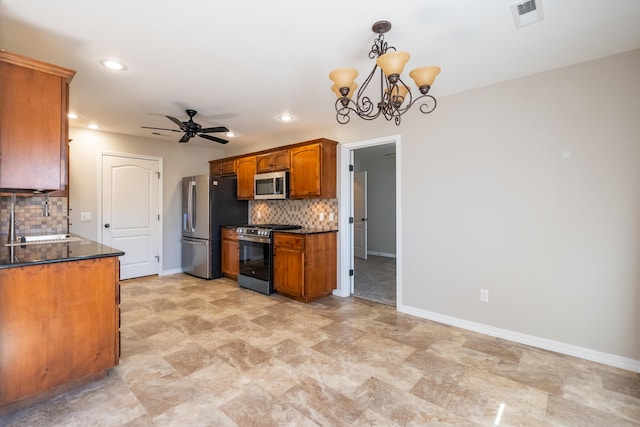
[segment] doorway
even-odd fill
[[[341,157],[343,165],[341,169],[341,223],[350,225],[340,237],[341,259],[340,286],[336,294],[343,296],[351,295],[394,306],[401,306],[401,283],[400,276],[401,254],[400,235],[401,223],[399,214],[401,205],[399,168],[400,156],[400,136],[395,136],[344,144],[341,148]],[[349,165],[353,165],[353,172],[349,171]]]
[[[160,270],[160,257],[161,241],[160,228],[161,222],[160,211],[161,201],[160,190],[161,164],[160,159],[145,157],[102,153],[101,158],[102,172],[100,206],[101,217],[99,222],[101,229],[99,236],[103,244],[122,250],[126,254],[120,258],[120,279],[126,279],[158,274]]]

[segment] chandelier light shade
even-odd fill
[[[435,98],[428,93],[441,69],[436,66],[419,67],[411,71],[409,75],[414,81],[420,93],[414,97],[410,87],[403,81],[401,76],[405,66],[410,61],[410,54],[402,51],[396,51],[395,47],[388,46],[384,39],[384,34],[390,30],[391,24],[387,21],[378,21],[371,28],[377,35],[369,53],[369,59],[375,59],[375,65],[356,94],[357,85],[355,81],[358,75],[358,71],[351,68],[341,68],[332,71],[328,77],[335,83],[331,88],[338,98],[335,104],[337,121],[343,125],[349,122],[351,112],[366,120],[372,120],[382,116],[389,121],[394,120],[396,126],[400,124],[402,115],[408,111],[414,104],[419,103],[421,112],[425,114],[431,113],[436,107],[437,103]],[[375,102],[369,86],[379,69],[380,87],[376,95],[379,100]]]

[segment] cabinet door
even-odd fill
[[[82,378],[101,373],[118,364],[118,331],[117,258],[98,258],[85,260],[0,269],[0,335],[2,339],[0,354],[0,406],[27,398]]]
[[[235,175],[235,162],[232,158],[231,160],[219,160],[210,162],[210,174],[214,176]]]
[[[295,297],[304,297],[305,293],[304,242],[303,237],[276,233],[274,237],[273,278],[274,289],[278,292]]]
[[[0,63],[0,130],[0,188],[11,189],[35,189],[62,190],[66,184],[67,102],[67,81],[59,76],[13,64]]]
[[[288,170],[290,165],[289,160],[289,150],[278,150],[267,154],[256,156],[256,165],[257,173],[266,173],[276,171]]]
[[[320,142],[300,147],[290,149],[290,197],[312,197],[321,195],[321,188],[320,184],[321,172],[321,156],[322,150]]]
[[[256,171],[256,156],[251,156],[237,159],[235,164],[237,176],[237,198],[240,199],[249,200],[254,198],[254,178]]]
[[[230,276],[236,278],[239,273],[239,247],[237,239],[237,234],[235,230],[223,228],[222,233],[221,267],[223,275]]]

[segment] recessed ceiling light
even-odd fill
[[[97,124],[89,124],[88,127],[90,129],[96,130],[100,128],[99,127]]]
[[[68,112],[68,118],[71,119],[75,119],[79,118],[79,115],[75,113],[70,112],[69,114]]]
[[[225,134],[228,137],[233,137],[237,136],[234,132],[230,131]]]
[[[117,61],[108,59],[105,59],[100,61],[101,64],[106,67],[113,70],[120,71],[125,70],[127,67],[123,64]]]
[[[279,120],[280,120],[284,122],[288,122],[293,120],[294,118],[292,115],[288,114],[283,114],[278,116]]]

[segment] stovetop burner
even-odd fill
[[[251,224],[249,225],[245,225],[237,228],[237,233],[240,235],[254,235],[269,236],[272,231],[289,230],[295,230],[303,228],[301,225],[279,224]]]
[[[279,224],[255,224],[248,226],[262,229],[283,230],[290,230],[299,229],[303,228],[299,225]]]

